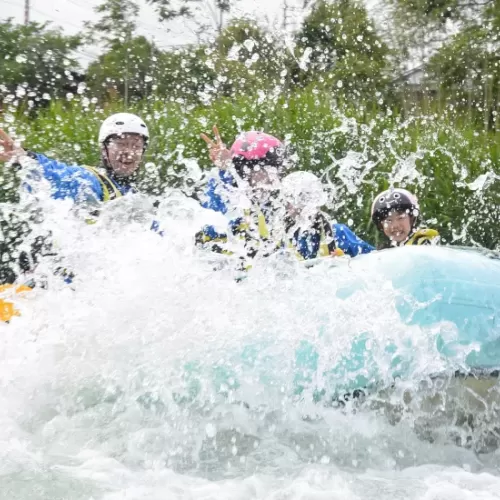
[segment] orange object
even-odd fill
[[[345,254],[341,249],[337,248],[335,248],[331,253],[330,255],[335,256],[344,256]]]
[[[0,321],[6,322],[10,321],[12,317],[21,315],[19,310],[15,306],[13,302],[11,302],[7,299],[7,295],[18,294],[22,294],[32,290],[31,288],[25,285],[15,285],[9,284],[7,285],[0,285],[0,293],[5,293],[5,297],[0,297]]]

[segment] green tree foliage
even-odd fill
[[[157,94],[166,100],[170,101],[179,100],[179,99],[197,103],[203,102],[212,93],[217,76],[213,65],[207,63],[207,59],[206,48],[202,46],[195,46],[169,52],[161,52],[158,57],[157,65],[158,65],[156,82],[157,86]]]
[[[227,17],[232,10],[236,0],[205,0],[203,3],[198,0],[146,0],[148,4],[152,5],[155,9],[158,15],[159,21],[170,21],[177,18],[185,18],[194,20],[198,25],[200,34],[212,28],[216,29],[217,33],[221,32]]]
[[[481,117],[485,126],[498,128],[499,123],[498,110],[500,95],[500,31],[492,26],[471,25],[464,28],[444,44],[430,60],[427,66],[429,77],[440,83],[444,96],[452,97],[455,102],[471,111],[473,110],[476,117]]]
[[[137,27],[136,21],[139,13],[139,6],[132,0],[105,0],[103,3],[95,7],[95,12],[100,15],[100,19],[94,23],[87,22],[85,25],[91,40],[95,42],[103,43],[106,48],[117,48],[120,44],[129,40],[133,37]]]
[[[92,94],[101,98],[123,97],[127,96],[136,100],[150,95],[153,89],[153,80],[162,76],[156,73],[158,53],[153,44],[144,37],[140,36],[128,40],[121,44],[116,45],[100,56],[97,61],[89,65],[87,72],[87,84]]]
[[[474,25],[465,28],[447,42],[429,61],[428,70],[431,76],[437,79],[448,88],[460,92],[472,90],[476,93],[481,93],[481,89],[491,81],[497,91],[500,80],[500,32],[491,30],[482,26]]]
[[[498,10],[494,7],[498,7],[498,0],[391,0],[391,3],[400,15],[400,19],[407,19],[410,25],[415,25],[426,26],[433,29],[443,27],[448,20],[454,21],[467,22],[478,18],[478,16],[490,11],[492,15],[499,15]]]
[[[281,72],[286,68],[285,64],[284,51],[279,42],[272,35],[261,28],[254,21],[246,19],[235,19],[224,29],[216,39],[207,58],[207,64],[213,67],[218,76],[216,84],[221,95],[235,95],[241,92],[253,94],[269,89],[279,82]]]
[[[362,4],[352,0],[336,0],[332,3],[322,0],[313,7],[296,36],[296,61],[293,68],[294,80],[298,85],[307,85],[316,81],[328,87],[336,88],[344,94],[357,96],[361,92],[371,92],[382,86],[387,76],[389,49],[377,34],[373,23],[369,18],[366,10]]]
[[[116,98],[121,100],[126,94],[131,101],[136,101],[153,95],[169,101],[181,99],[196,103],[202,102],[210,94],[216,94],[218,90],[216,83],[220,80],[214,70],[215,66],[207,62],[207,55],[204,47],[188,47],[181,50],[167,52],[159,50],[154,44],[143,37],[136,37],[100,56],[98,60],[90,65],[87,72],[87,81],[91,94],[103,100]]]
[[[27,25],[18,25],[9,19],[0,23],[0,89],[0,100],[8,100],[9,95],[21,100],[28,100],[35,106],[39,103],[52,97],[63,97],[69,92],[75,92],[76,83],[73,72],[79,68],[73,51],[80,46],[81,41],[78,36],[65,36],[58,29],[49,28],[48,23],[31,23]]]
[[[492,24],[496,29],[500,29],[500,0],[494,0],[489,2],[489,3],[485,10],[487,18],[491,20]]]
[[[193,16],[193,5],[196,0],[185,0],[179,3],[171,0],[147,0],[147,3],[154,7],[158,15],[159,21],[169,21],[180,17],[189,18]]]

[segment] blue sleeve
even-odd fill
[[[212,177],[207,184],[207,188],[204,194],[205,194],[206,200],[201,204],[205,208],[211,209],[217,212],[221,212],[223,214],[227,213],[227,208],[226,204],[220,195],[220,191],[221,187],[219,181]]]
[[[202,204],[203,208],[208,208],[220,213],[226,214],[228,209],[227,208],[228,199],[224,196],[224,192],[227,186],[233,186],[235,181],[232,175],[226,170],[218,170],[218,179],[212,178],[208,181],[205,193],[206,200]]]
[[[103,198],[103,191],[100,183],[96,176],[81,166],[75,165],[70,165],[50,159],[43,155],[36,153],[33,156],[41,166],[43,175],[50,183],[52,187],[52,198],[59,199],[72,198],[75,202],[84,201],[90,197],[95,198],[101,202]]]
[[[368,253],[375,250],[375,248],[355,235],[355,233],[343,224],[333,224],[336,246],[341,249],[346,254],[352,257],[362,254]]]

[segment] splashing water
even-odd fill
[[[75,217],[69,204],[44,200],[45,224],[51,227],[65,264],[75,272],[76,280],[70,287],[50,276],[48,290],[37,290],[19,302],[23,315],[1,328],[1,428],[0,498],[53,499],[267,498],[271,499],[342,498],[499,498],[498,453],[487,444],[495,437],[495,401],[483,412],[482,435],[467,417],[478,410],[481,396],[465,398],[471,392],[452,379],[429,380],[428,375],[447,369],[432,342],[435,327],[405,326],[396,309],[398,291],[368,264],[357,267],[342,261],[335,267],[319,265],[310,269],[280,256],[256,262],[250,279],[236,283],[233,271],[216,256],[203,254],[193,247],[193,235],[203,223],[220,221],[217,214],[201,209],[196,202],[173,190],[164,195],[158,216],[167,234],[163,239],[148,229],[152,200],[140,195],[128,196],[106,206],[97,225],[88,226]],[[355,372],[355,380],[370,380],[374,366],[380,386],[374,393],[351,401],[338,397],[353,379],[349,374],[331,371],[356,339],[363,342],[368,331],[372,361]],[[412,350],[410,376],[393,388],[392,367],[395,355],[379,347],[396,342],[400,356]],[[345,298],[341,291],[362,284]]]

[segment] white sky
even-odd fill
[[[84,21],[95,20],[97,16],[92,9],[99,4],[102,0],[30,0],[30,20],[39,22],[50,21],[56,26],[62,27],[65,32],[69,34],[75,33],[82,29]],[[166,24],[159,23],[152,7],[146,4],[145,0],[136,0],[140,7],[140,15],[138,21],[138,33],[153,39],[160,49],[167,49],[172,46],[196,42],[196,36],[193,29],[194,25],[188,21],[180,20]],[[249,15],[271,26],[281,26],[282,18],[283,0],[240,0],[234,10],[234,16]],[[17,22],[22,23],[24,19],[24,0],[0,0],[2,5],[0,16],[2,20],[11,17]],[[79,52],[83,67],[98,53],[97,47],[87,47]],[[299,25],[300,21],[299,8],[297,8],[295,15],[291,15],[291,24]],[[201,0],[203,6],[204,1],[207,20],[210,19],[209,0]],[[289,5],[300,5],[300,0],[287,0]]]
[[[68,34],[73,34],[81,30],[85,21],[96,20],[97,16],[93,9],[103,0],[30,0],[30,20],[41,22],[50,21],[55,26],[59,26]],[[197,42],[194,23],[184,20],[177,20],[167,24],[158,22],[156,14],[151,6],[147,5],[145,0],[136,0],[140,8],[140,14],[137,21],[138,27],[138,34],[144,35],[149,39],[154,39],[155,44],[161,49],[166,50],[170,47]],[[283,6],[286,1],[289,7],[288,24],[290,29],[299,28],[304,13],[301,7],[303,0],[235,0],[237,5],[233,10],[232,16],[239,17],[246,15],[255,19],[261,24],[267,25],[272,29],[281,29],[283,22]],[[22,23],[24,19],[24,0],[0,0],[2,8],[0,12],[0,20],[11,17],[17,22]],[[383,0],[364,0],[370,14],[378,24],[383,24],[386,11],[383,6]],[[87,46],[77,50],[81,65],[84,69],[101,52],[97,46]],[[198,0],[202,7],[205,21],[209,23],[211,19],[210,8],[212,0]],[[414,56],[412,61],[408,61],[408,66],[419,65],[424,58],[424,54]]]

